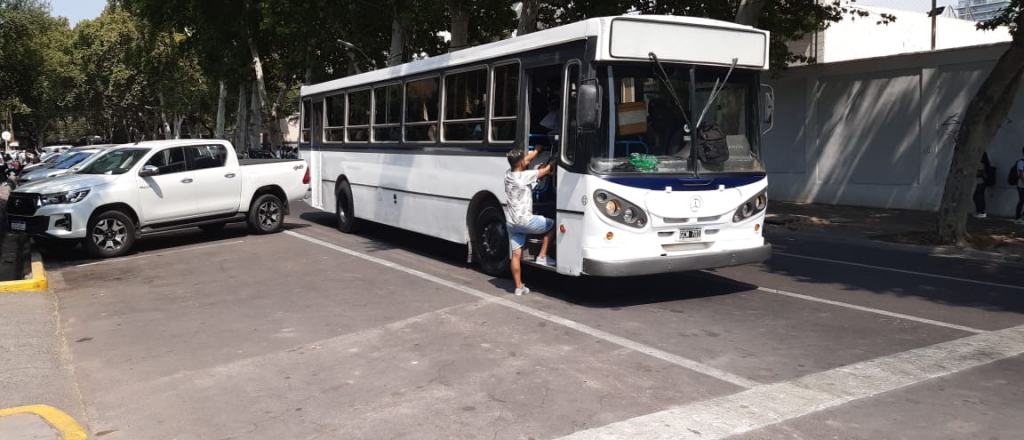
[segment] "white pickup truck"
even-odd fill
[[[7,204],[9,229],[33,234],[42,245],[57,248],[69,248],[81,243],[90,254],[102,258],[124,255],[131,250],[137,238],[148,233],[192,227],[215,231],[228,223],[247,222],[253,232],[263,234],[279,231],[289,210],[289,202],[301,200],[307,192],[309,181],[308,167],[303,160],[252,159],[240,161],[232,145],[222,140],[170,140],[125,144],[111,149],[75,173],[23,185],[12,193]]]

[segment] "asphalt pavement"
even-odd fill
[[[1020,383],[1024,378],[1024,267],[1006,263],[924,255],[789,237],[773,239],[776,255],[766,264],[692,273],[614,279],[572,278],[526,267],[524,276],[533,293],[520,297],[511,296],[512,281],[486,276],[466,264],[465,247],[378,225],[366,225],[358,235],[345,235],[333,229],[332,216],[298,206],[282,234],[251,236],[238,226],[216,233],[180,231],[142,239],[137,254],[95,262],[80,252],[45,256],[59,307],[59,325],[75,380],[68,387],[80,392],[87,429],[101,439],[327,439],[626,439],[651,438],[828,439],[1016,439],[1024,429]]]

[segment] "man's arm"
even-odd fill
[[[553,163],[549,163],[544,165],[538,169],[538,179],[546,177],[546,176],[551,174],[553,170]]]
[[[532,151],[528,151],[526,158],[527,162],[527,163],[531,163],[542,151],[544,146],[540,145],[536,145]]]

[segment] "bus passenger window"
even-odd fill
[[[476,70],[449,75],[445,77],[445,141],[482,141],[487,103],[487,69]]]
[[[367,142],[369,138],[370,110],[370,90],[365,90],[348,93],[348,117],[346,126],[347,130],[347,140],[350,142]]]
[[[500,142],[511,142],[515,140],[519,102],[520,67],[518,63],[496,66],[493,70],[494,94],[491,124],[491,141]]]
[[[400,84],[395,84],[382,87],[374,88],[374,95],[375,111],[373,125],[373,142],[397,142],[401,141],[400,125],[401,123],[401,110],[402,88]]]
[[[439,77],[406,82],[405,140],[409,142],[433,142],[437,140],[439,101]]]
[[[307,99],[302,101],[302,105],[301,109],[302,115],[301,138],[301,142],[306,143],[311,142],[311,101]]]
[[[326,126],[324,130],[324,141],[329,142],[342,142],[344,138],[345,99],[345,94],[330,96],[325,99],[327,116]]]

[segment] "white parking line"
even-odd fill
[[[935,278],[982,285],[1020,290],[1024,290],[1024,285],[1013,285],[996,283],[941,275],[877,266],[858,263],[814,257],[778,252],[774,252],[774,255],[805,259],[809,260],[840,264],[893,272]]]
[[[619,439],[642,440],[712,440],[730,437],[876,395],[1019,355],[1024,353],[1024,325],[929,346],[810,375],[788,382],[761,386],[735,394],[643,416],[572,434],[559,440],[606,440]]]
[[[561,325],[612,343],[715,378],[745,388],[752,388],[760,385],[758,382],[735,375],[665,351],[661,350],[587,326],[583,324],[511,301],[413,269],[385,260],[301,234],[291,231],[285,231],[284,233],[303,240],[399,271],[463,292],[499,305],[513,309],[547,321]]]
[[[150,257],[161,256],[172,254],[209,248],[237,244],[244,243],[244,240],[240,240],[236,241],[228,242],[185,248],[180,248],[172,250],[158,252],[128,257],[109,259],[72,266],[73,267],[84,267],[108,263],[126,261]]]
[[[758,287],[758,290],[794,298],[837,306],[891,317],[959,330],[972,333],[985,333],[986,331],[969,327],[938,321],[872,308],[836,301],[795,293],[770,288]]]

